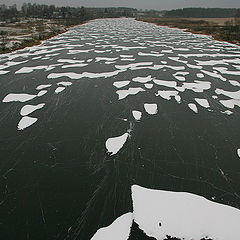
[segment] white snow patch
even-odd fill
[[[129,135],[128,133],[124,133],[124,134],[120,136],[114,137],[107,139],[106,143],[105,144],[106,148],[108,152],[109,154],[110,152],[110,156],[115,155],[123,146],[127,140],[127,139]]]
[[[63,69],[68,68],[72,68],[75,67],[73,68],[78,67],[84,67],[88,65],[89,64],[79,63],[77,64],[63,65],[62,67]]]
[[[42,90],[36,95],[39,97],[40,97],[46,94],[47,92],[47,90]]]
[[[37,96],[35,95],[25,94],[15,93],[17,94],[13,93],[11,93],[7,95],[2,101],[3,102],[25,102],[31,100]]]
[[[210,107],[209,103],[207,99],[195,98],[195,101],[200,105],[203,107],[208,108]]]
[[[72,82],[62,81],[63,82],[58,82],[57,85],[61,85],[66,87],[67,86],[68,86],[72,85]]]
[[[33,112],[44,107],[45,105],[43,102],[42,104],[34,105],[26,105],[23,107],[22,108],[20,112],[21,115],[24,116],[28,115]]]
[[[24,116],[19,122],[17,128],[19,130],[23,130],[28,127],[34,124],[38,119],[37,118],[27,117],[29,116]]]
[[[239,239],[240,231],[239,225],[240,219],[240,212],[238,209],[228,206],[210,201],[203,197],[189,193],[181,192],[174,192],[148,189],[135,185],[132,186],[133,214],[134,220],[139,226],[148,236],[153,237],[159,240],[165,239],[167,235],[187,240],[196,239],[208,238],[222,240],[230,239],[235,240]]]
[[[144,88],[151,89],[153,86],[153,84],[149,84],[147,83],[143,85],[146,87]]]
[[[172,98],[170,97],[175,97],[177,96],[179,92],[177,91],[172,91],[164,90],[160,91],[160,90],[154,95],[158,96],[162,96],[161,97],[167,100],[169,100]]]
[[[40,85],[36,87],[36,90],[40,90],[51,87],[53,85],[51,84],[47,84],[43,85]]]
[[[142,116],[142,112],[135,110],[134,111],[133,109],[132,114],[135,119],[135,120],[139,121],[140,120]]]
[[[129,237],[133,220],[133,214],[130,212],[119,217],[110,225],[106,227],[102,228],[99,229],[91,239],[92,240],[127,240]]]
[[[151,104],[145,103],[144,106],[145,111],[149,114],[152,115],[157,114],[157,110],[158,112],[157,108],[157,104]]]
[[[151,75],[146,76],[148,77],[138,77],[131,79],[136,82],[145,83],[151,81],[153,78],[152,79]]]
[[[140,92],[145,91],[143,88],[138,87],[136,88],[130,88],[126,90],[119,90],[115,92],[117,93],[119,97],[118,99],[120,100],[125,98],[129,95],[134,95]]]
[[[64,89],[65,91],[65,87],[57,87],[55,91],[56,95],[57,94],[63,91]]]
[[[198,113],[198,111],[197,106],[193,103],[189,103],[188,106],[190,109],[196,113]]]
[[[129,81],[117,81],[112,84],[117,88],[120,88],[126,86],[131,82]]]
[[[240,86],[240,83],[237,81],[233,80],[229,80],[230,84],[234,86]]]

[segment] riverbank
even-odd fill
[[[172,27],[187,30],[185,31],[191,32],[197,34],[201,34],[208,35],[212,36],[215,40],[224,41],[235,44],[240,45],[240,26],[234,25],[234,19],[232,18],[219,19],[215,18],[166,18],[160,17],[158,18],[138,18],[137,20],[150,23],[153,23],[157,25]]]
[[[29,19],[16,23],[10,23],[0,22],[0,54],[10,53],[11,52],[22,49],[26,47],[29,47],[41,44],[42,41],[46,40],[63,33],[67,31],[69,28],[86,23],[87,21],[82,22],[77,24],[75,23],[65,22],[62,20],[38,19]]]

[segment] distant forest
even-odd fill
[[[177,17],[190,18],[188,17],[197,18],[226,18],[235,17],[237,12],[240,10],[240,9],[232,8],[185,8],[181,9],[178,9],[174,10],[166,11],[164,15],[166,17]]]
[[[70,20],[68,24],[73,24],[82,22],[91,19],[109,17],[123,17],[121,16],[129,17],[133,17],[137,10],[138,9],[121,7],[111,8],[95,8],[75,7],[59,7],[52,5],[24,3],[19,11],[17,8],[17,5],[8,6],[4,5],[5,4],[0,5],[0,21],[7,21],[14,22],[19,21],[19,19],[24,17],[27,18],[34,18],[57,19],[63,19]]]

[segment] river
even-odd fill
[[[239,214],[240,202],[240,111],[240,47],[224,42],[215,41],[209,36],[197,35],[180,30],[137,21],[133,19],[123,18],[119,19],[98,19],[72,28],[65,33],[45,41],[40,45],[27,48],[0,56],[0,156],[0,238],[6,240],[34,240],[73,239],[90,240],[98,229],[109,225],[120,216],[133,210],[131,187],[136,185],[165,192],[185,192],[204,197],[212,202],[232,206]],[[150,239],[134,225],[129,239]],[[169,204],[169,210],[174,207]]]

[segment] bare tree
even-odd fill
[[[8,33],[5,31],[0,31],[1,46],[1,51],[5,51],[6,49],[7,41],[7,37]]]

